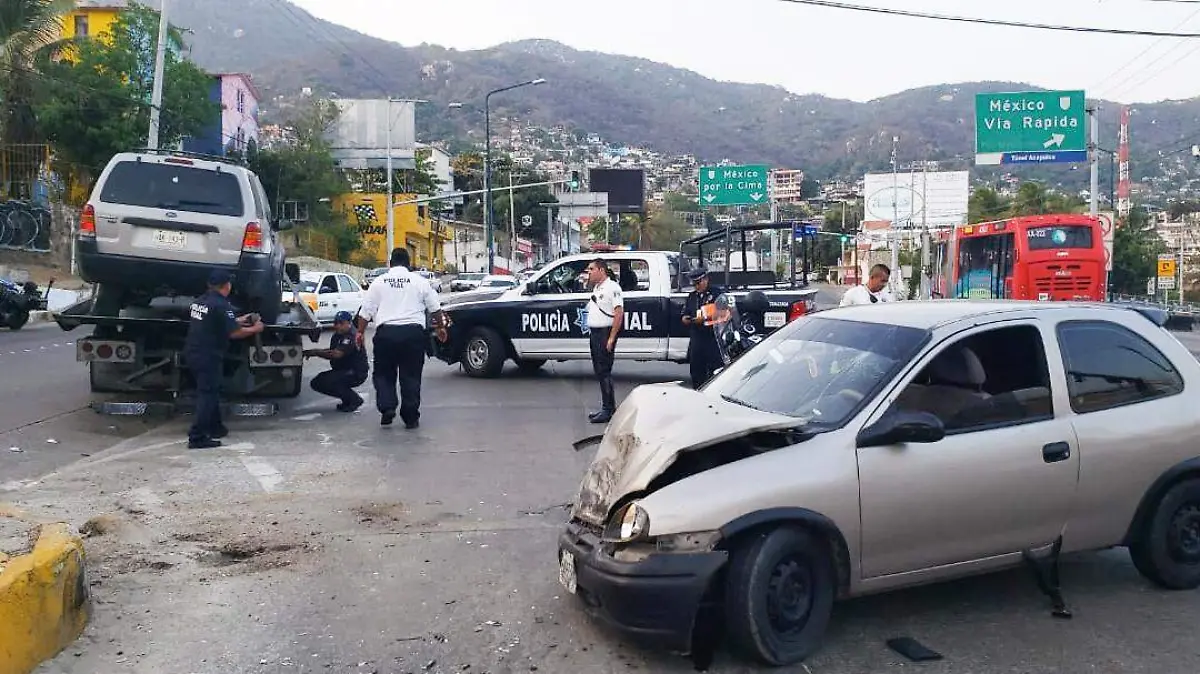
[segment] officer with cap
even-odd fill
[[[255,313],[236,318],[234,309],[227,299],[232,289],[232,273],[219,269],[211,272],[208,279],[208,291],[190,305],[190,321],[185,343],[184,356],[196,385],[196,405],[194,421],[189,431],[189,449],[204,449],[220,447],[220,441],[228,432],[221,419],[219,401],[219,389],[223,374],[223,360],[231,339],[243,339],[261,333],[266,327]]]
[[[315,376],[310,386],[319,393],[340,399],[340,404],[335,408],[342,412],[353,412],[363,405],[364,401],[354,388],[364,383],[368,375],[369,366],[365,349],[359,347],[357,341],[357,331],[352,323],[353,315],[347,311],[340,311],[335,315],[334,332],[328,349],[304,350],[304,358],[315,357],[329,360],[331,369]]]
[[[690,328],[688,354],[693,389],[697,389],[710,379],[723,364],[713,328],[705,323],[703,315],[703,307],[715,303],[716,298],[724,292],[721,288],[712,286],[707,270],[703,268],[697,268],[687,273],[695,288],[687,297],[682,314],[682,322]]]

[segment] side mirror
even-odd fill
[[[910,443],[933,443],[941,441],[946,435],[943,421],[936,416],[927,412],[889,411],[878,421],[859,432],[856,445],[861,448]]]
[[[521,295],[531,295],[535,294],[534,285],[532,282],[522,284],[522,288]]]
[[[300,283],[300,266],[295,263],[285,263],[285,274],[291,283],[296,284]]]
[[[276,227],[278,231],[286,231],[290,230],[294,228],[294,221],[287,219],[282,219],[277,221]]]

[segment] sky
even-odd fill
[[[713,79],[778,85],[796,93],[866,101],[915,87],[966,81],[993,80],[1025,82],[1052,89],[1084,89],[1089,97],[1131,103],[1200,97],[1200,38],[1165,38],[1083,34],[988,26],[876,15],[795,4],[781,0],[607,0],[588,3],[563,0],[291,0],[318,17],[378,37],[410,46],[426,42],[468,51],[515,40],[535,38],[555,40],[575,48],[641,57],[691,70]],[[1200,0],[1003,0],[846,0],[855,4],[976,17],[1078,26],[1200,33]]]

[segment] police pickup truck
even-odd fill
[[[567,256],[546,265],[526,282],[514,288],[490,292],[478,291],[443,302],[452,322],[446,341],[432,341],[435,356],[449,364],[460,363],[470,377],[500,376],[506,360],[513,360],[523,372],[534,372],[548,361],[589,360],[588,328],[583,316],[591,292],[583,281],[588,262],[601,256],[622,288],[624,300],[624,326],[615,356],[622,360],[687,362],[689,334],[680,317],[691,283],[686,279],[690,261],[676,252],[622,252]],[[755,288],[765,292],[771,305],[764,321],[768,333],[815,309],[816,289],[777,289],[773,272],[739,272],[732,274],[729,292],[739,299]],[[714,274],[713,282],[718,285],[724,274]]]

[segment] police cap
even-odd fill
[[[353,316],[350,312],[346,311],[340,311],[335,314],[334,321],[337,322],[349,322],[353,320]]]
[[[208,279],[208,286],[216,288],[222,286],[233,281],[233,274],[227,270],[221,269],[215,269],[210,272]]]

